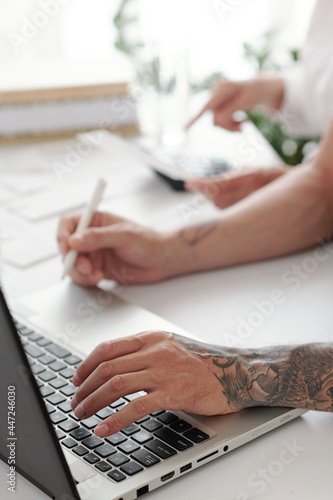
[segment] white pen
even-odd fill
[[[79,221],[75,232],[81,231],[87,228],[90,224],[94,213],[101,199],[103,193],[106,186],[106,181],[103,179],[99,179],[95,189],[92,197],[90,201],[86,207]],[[66,255],[64,261],[64,266],[62,275],[62,279],[68,274],[69,274],[76,260],[78,253],[76,250],[70,249]]]

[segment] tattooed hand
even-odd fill
[[[134,400],[118,412],[108,418],[96,428],[96,435],[103,436],[113,434],[133,422],[157,410],[178,410],[205,415],[227,414],[252,406],[284,406],[333,411],[333,347],[324,344],[290,347],[276,347],[253,350],[242,350],[209,345],[166,332],[144,332],[137,335],[100,344],[79,366],[72,381],[78,388],[72,401],[72,407],[78,418],[86,418],[125,395],[144,390],[148,394]]]
[[[79,418],[86,418],[125,395],[142,390],[146,391],[147,395],[132,401],[123,409],[104,421],[102,427],[96,429],[96,435],[106,436],[114,433],[144,416],[160,409],[179,410],[206,415],[215,415],[232,411],[223,392],[219,381],[214,373],[213,357],[208,348],[196,343],[191,345],[189,340],[166,332],[145,332],[135,336],[100,344],[79,366],[73,379],[74,385],[78,387],[72,402],[72,407]]]

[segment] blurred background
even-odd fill
[[[188,118],[180,105],[202,90],[207,89],[221,76],[233,79],[244,79],[252,76],[259,70],[273,70],[290,67],[299,56],[299,49],[303,45],[315,0],[84,0],[16,0],[12,2],[0,0],[1,11],[0,26],[0,91],[59,86],[97,84],[119,81],[130,82],[133,97],[137,107],[141,132],[148,134],[158,125],[152,119],[157,100],[149,99],[156,92],[170,96],[160,107],[166,106],[170,110],[170,102],[174,102],[179,113],[184,113],[183,121]],[[304,140],[290,142],[279,126],[255,112],[251,118],[284,160],[290,164],[298,164],[303,157]],[[169,53],[177,54],[177,63],[171,62],[176,73],[180,66],[187,71],[183,74],[173,75],[170,67],[163,73],[170,73],[164,82],[159,76]],[[170,95],[174,90],[176,77],[186,80],[187,89],[183,87],[178,97]]]
[[[261,37],[268,32],[272,33],[270,44],[276,64],[287,65],[289,61],[287,53],[302,46],[315,0],[84,0],[16,0],[12,2],[1,0],[0,37],[1,89],[23,87],[28,84],[39,86],[47,82],[51,85],[60,78],[57,73],[58,63],[85,63],[87,73],[81,77],[88,80],[91,75],[91,67],[101,67],[93,78],[106,80],[110,71],[126,77],[130,69],[125,58],[115,47],[116,43],[123,50],[122,40],[129,40],[134,43],[145,43],[155,38],[181,46],[188,50],[188,64],[191,81],[199,82],[216,72],[220,72],[231,78],[244,78],[252,75],[255,69],[252,61],[245,57],[244,44],[258,45]],[[50,13],[47,20],[42,16],[38,17],[38,11],[47,11],[48,7]],[[40,25],[35,32],[28,22]],[[50,69],[54,68],[54,72],[45,70],[45,65]]]

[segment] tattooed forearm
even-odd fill
[[[191,246],[194,246],[213,232],[214,232],[217,226],[217,223],[210,223],[212,222],[200,225],[183,229],[179,233],[181,239]]]
[[[226,348],[193,342],[177,337],[187,350],[208,360],[211,364],[211,370],[220,383],[222,392],[227,400],[231,411],[236,411],[242,408],[254,406],[273,406],[292,407],[333,412],[333,344],[312,344],[297,346],[278,346],[251,350]]]

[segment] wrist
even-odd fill
[[[161,266],[163,269],[163,279],[170,278],[170,277],[188,273],[196,270],[188,247],[184,242],[179,230],[161,234]]]
[[[284,82],[282,78],[278,76],[269,76],[262,74],[264,75],[259,75],[253,80],[253,84],[256,88],[256,93],[257,93],[259,102],[263,104],[271,110],[276,111],[280,109],[283,103],[284,97]]]

